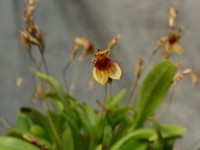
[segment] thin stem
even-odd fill
[[[42,62],[43,62],[45,71],[49,77],[49,73],[47,65],[45,58],[43,54],[41,54]]]
[[[78,77],[81,64],[81,61],[79,61],[78,60],[77,65],[75,68],[75,72],[74,70],[72,81],[70,85],[68,93],[72,94],[75,88],[77,79]]]
[[[105,87],[104,100],[104,105],[106,105],[107,95],[108,94],[107,91],[108,86],[106,82]]]
[[[150,63],[155,55],[156,55],[159,49],[160,48],[155,48],[157,49],[154,49],[149,58],[146,64],[147,64],[146,69]]]
[[[48,111],[48,106],[46,102],[47,101],[43,99],[42,102],[43,102],[43,106],[47,116],[48,121],[52,130],[55,137],[58,143],[61,144],[61,140],[56,129],[53,121],[49,112]]]
[[[129,104],[133,103],[135,92],[137,88],[139,80],[138,78],[137,78],[133,85],[130,96],[128,104]]]
[[[0,114],[0,122],[5,129],[8,130],[6,129],[10,128],[10,126],[6,119],[2,116]]]
[[[66,74],[69,67],[72,61],[71,60],[69,61],[68,62],[65,66],[62,73],[63,73],[63,76],[64,86],[67,92],[68,91],[70,90],[67,88],[67,81]]]
[[[174,86],[172,90],[172,93],[170,95],[169,100],[167,104],[166,111],[168,111],[171,103],[174,97],[175,92],[176,88],[176,86]]]
[[[112,83],[110,83],[109,86],[109,92],[111,99],[112,97]]]

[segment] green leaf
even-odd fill
[[[85,135],[86,133],[89,137],[89,142],[87,140],[87,144],[89,143],[88,148],[86,149],[91,150],[93,150],[95,145],[95,134],[92,127],[91,122],[89,120],[89,118],[88,118],[86,113],[82,107],[80,106],[81,107],[77,107],[76,110],[78,114],[81,125],[81,127],[83,127],[84,132],[85,130]]]
[[[102,144],[98,145],[95,149],[96,150],[102,150]]]
[[[65,98],[65,96],[63,95],[65,95],[62,88],[58,82],[52,77],[44,73],[37,71],[34,73],[39,77],[43,79],[48,82],[50,86],[54,88],[55,91],[58,95],[61,100],[64,100]]]
[[[92,126],[94,126],[97,122],[99,118],[98,117],[95,111],[90,105],[86,103],[86,104],[83,105],[83,108],[86,113],[89,120]]]
[[[109,122],[112,126],[113,127],[122,121],[124,121],[128,116],[128,115],[132,109],[132,106],[121,106],[123,107],[118,107],[112,110],[107,114]]]
[[[106,150],[107,148],[108,150],[112,140],[112,127],[110,125],[106,125],[105,129],[104,130],[103,141],[102,145],[104,150],[105,149]]]
[[[17,116],[17,125],[18,129],[22,132],[29,132],[30,126],[30,122],[26,115],[20,112],[19,112]]]
[[[13,137],[5,136],[7,137],[1,137],[0,140],[0,149],[3,150],[24,150],[22,149],[31,150],[41,150],[35,146],[24,141]]]
[[[162,125],[161,127],[160,125],[160,130],[162,137],[166,139],[167,138],[175,138],[180,137],[183,133],[187,131],[188,130],[184,127],[176,125]],[[157,135],[155,133],[154,136],[153,135],[150,139],[150,141],[156,140],[157,139]]]
[[[144,81],[140,90],[138,100],[137,99],[136,115],[135,122],[133,126],[133,129],[136,129],[142,127],[148,116],[152,115],[152,114],[159,105],[163,100],[166,95],[169,88],[171,84],[176,70],[176,66],[169,60],[163,60],[154,66],[154,67],[148,74]]]
[[[77,139],[75,140],[74,140],[74,144],[75,150],[77,150],[81,149],[83,144],[81,143],[80,128],[77,126],[79,125],[78,122],[73,122],[75,121],[70,120],[69,116],[64,113],[62,114],[65,119],[67,120],[70,127],[72,131],[74,139]]]
[[[53,142],[51,141],[55,141],[55,138],[52,133],[52,130],[47,119],[43,114],[36,110],[32,109],[26,108],[22,108],[23,113],[28,116],[34,125],[38,125],[44,130],[45,134],[45,138],[50,141]],[[26,109],[26,111],[24,110]]]
[[[67,128],[64,132],[62,136],[62,149],[65,150],[74,150],[74,141],[72,132],[70,128]]]
[[[69,116],[72,116],[72,111],[70,105],[69,99],[66,96],[66,95],[63,90],[59,83],[52,77],[48,75],[41,72],[36,71],[35,74],[39,77],[46,81],[47,81],[48,84],[55,90],[56,94],[55,96],[58,96],[59,100],[61,100],[62,104],[63,103],[65,110]],[[72,120],[72,117],[71,118]]]
[[[123,137],[117,142],[112,146],[111,150],[119,150],[117,149],[121,150],[122,145],[123,145],[129,141],[141,139],[146,139],[146,141],[151,137],[154,131],[152,129],[148,128],[140,128],[142,129],[138,129],[129,133],[125,136]]]
[[[113,148],[112,146],[110,150],[147,150],[148,142],[144,141],[140,140],[142,141],[138,140],[134,140],[128,139],[130,140],[126,140],[123,144],[118,147],[114,146]]]
[[[123,98],[126,92],[126,90],[124,89],[122,90],[114,97],[108,100],[106,104],[106,108],[109,109],[115,108],[115,107],[119,105],[119,104]]]
[[[45,133],[43,128],[41,126],[37,125],[33,125],[30,130],[31,134],[37,137],[45,138],[43,137],[45,137]]]

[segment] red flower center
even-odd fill
[[[169,43],[173,45],[174,44],[178,41],[180,37],[176,34],[171,34],[169,38]]]
[[[95,65],[96,68],[100,70],[105,70],[109,69],[112,65],[112,63],[110,59],[106,57],[102,56],[104,57],[99,57],[96,62]]]

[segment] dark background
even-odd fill
[[[35,15],[35,19],[44,32],[47,46],[46,57],[50,74],[62,83],[62,70],[69,59],[73,46],[73,39],[77,36],[83,36],[89,38],[95,44],[96,48],[104,49],[112,37],[120,32],[122,36],[111,57],[118,62],[122,69],[123,73],[121,80],[113,83],[114,88],[113,93],[117,93],[120,89],[129,88],[134,80],[133,75],[133,69],[136,65],[139,57],[142,56],[147,60],[155,48],[157,40],[168,32],[168,7],[172,4],[176,6],[179,11],[178,22],[185,26],[186,31],[182,40],[184,48],[184,55],[180,57],[178,56],[173,56],[174,60],[184,62],[183,68],[191,67],[198,72],[199,68],[200,26],[199,8],[200,4],[200,0],[118,0],[46,0],[40,0]],[[10,124],[15,124],[16,120],[16,114],[21,106],[30,106],[34,105],[32,98],[34,87],[33,78],[29,70],[31,63],[26,53],[20,44],[19,34],[19,30],[24,28],[23,21],[23,15],[25,0],[0,0],[0,95],[0,115],[6,118]],[[194,89],[191,88],[189,78],[179,84],[169,111],[162,113],[162,110],[158,111],[159,116],[161,123],[167,122],[173,124],[178,123],[186,126],[189,129],[184,138],[178,142],[177,147],[185,149],[200,138],[200,132],[199,128],[200,120],[199,113],[200,109],[200,101],[199,85]],[[92,65],[92,56],[88,56],[82,63],[77,80],[77,86],[74,92],[76,98],[83,102],[87,101],[96,107],[96,99],[102,99],[103,87],[95,83],[94,93],[90,93],[88,89],[88,81],[90,77]],[[15,81],[18,76],[23,77],[24,81],[21,90],[16,87]],[[0,134],[6,133],[0,125]],[[73,72],[76,62],[69,68]],[[166,103],[160,108],[166,108]],[[193,147],[200,147],[200,143]],[[23,92],[20,97],[20,90]]]

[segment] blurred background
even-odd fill
[[[146,61],[156,47],[157,40],[162,36],[168,34],[168,9],[170,5],[176,6],[178,10],[178,23],[185,26],[185,32],[182,41],[184,48],[184,52],[183,56],[173,56],[172,59],[176,61],[183,61],[183,68],[191,68],[200,73],[199,59],[200,35],[200,10],[199,8],[200,4],[199,0],[137,0],[101,0],[97,1],[91,0],[39,0],[35,14],[35,20],[44,33],[47,48],[45,56],[50,74],[56,78],[59,82],[63,83],[62,74],[63,69],[69,59],[74,46],[74,37],[81,36],[89,38],[96,48],[105,49],[112,37],[118,33],[121,33],[121,38],[111,55],[112,59],[118,62],[122,69],[123,73],[121,80],[113,83],[113,95],[120,91],[120,89],[127,88],[128,92],[134,80],[133,71],[137,64],[139,57],[143,56]],[[3,116],[13,126],[16,121],[16,115],[21,106],[32,106],[34,103],[32,98],[34,90],[33,76],[30,72],[31,63],[27,54],[20,44],[20,38],[19,33],[20,29],[24,29],[23,14],[26,0],[0,0],[0,99],[0,116]],[[181,149],[197,149],[200,145],[200,132],[199,128],[200,120],[200,98],[199,85],[192,89],[190,79],[186,79],[178,85],[169,110],[160,115],[158,115],[161,123],[181,124],[186,126],[189,129],[184,138],[178,141],[177,147]],[[88,102],[97,108],[96,99],[102,99],[104,89],[95,82],[94,93],[89,92],[88,83],[91,75],[92,65],[92,56],[88,56],[81,64],[77,79],[77,85],[73,92],[76,98],[83,102]],[[21,76],[24,81],[21,88],[16,87],[16,79]],[[77,64],[74,62],[69,69],[69,74],[73,74]],[[0,124],[0,134],[4,134],[5,130]],[[166,101],[161,108],[165,108],[168,102]],[[68,76],[67,80],[72,80]],[[161,111],[157,113],[161,114]]]

